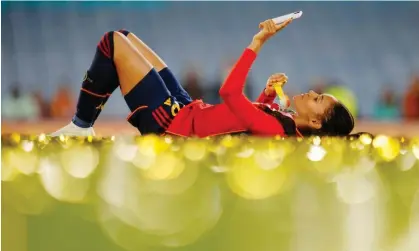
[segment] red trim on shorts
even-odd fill
[[[185,135],[183,135],[171,132],[166,130],[165,135],[171,135],[183,137],[188,137]]]
[[[225,135],[233,133],[247,132],[249,130],[238,130],[234,131],[224,132],[222,133],[212,134],[205,137],[210,137],[222,135]]]
[[[154,111],[161,120],[163,123],[163,124],[167,125],[165,127],[165,130],[170,124],[170,123],[162,114],[157,108],[155,111]]]
[[[155,113],[153,110],[152,115],[157,122],[161,127],[166,129],[166,128],[162,122],[161,122],[159,118]]]
[[[166,111],[160,106],[158,109],[159,109],[159,110],[169,122],[170,121],[172,120]]]

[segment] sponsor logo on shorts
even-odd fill
[[[170,106],[172,105],[171,99],[169,97],[164,103],[165,105]]]

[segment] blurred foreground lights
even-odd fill
[[[254,154],[255,150],[253,148],[243,147],[241,150],[236,153],[236,157],[243,158],[248,158],[252,156]]]
[[[159,144],[160,138],[154,135],[148,135],[144,136],[140,137],[142,138],[138,138],[137,147],[138,145],[138,150],[140,153],[140,154],[148,156],[155,156],[157,153],[158,146]]]
[[[26,140],[22,141],[21,145],[22,149],[26,152],[31,152],[33,149],[34,145],[33,141],[29,141]]]
[[[183,153],[186,158],[193,161],[198,161],[203,159],[206,155],[207,150],[206,147],[205,142],[204,142],[201,140],[189,140],[184,143],[183,149]]]
[[[1,181],[10,181],[14,180],[19,173],[17,170],[10,165],[5,163],[4,161],[4,157],[3,156],[1,163]]]
[[[156,139],[152,137],[146,136],[146,138],[142,139],[138,144],[137,151],[133,159],[132,158],[132,163],[137,167],[141,169],[147,169],[151,167],[151,166],[155,164],[157,158],[156,143]]]
[[[123,142],[118,143],[120,144],[116,144],[114,148],[117,156],[122,160],[127,162],[132,161],[135,157],[137,153],[138,148],[136,145],[132,144],[127,144]]]
[[[38,165],[38,156],[35,152],[31,151],[28,152],[23,149],[4,149],[2,155],[3,160],[1,161],[9,168],[14,169],[19,172],[26,175],[30,175],[36,172]]]
[[[311,145],[309,150],[307,154],[307,158],[310,160],[315,162],[323,160],[327,152],[326,151],[323,147],[314,145]]]
[[[228,148],[235,146],[238,143],[236,139],[238,138],[234,138],[230,135],[227,135],[225,136],[221,139],[220,144],[221,145]]]
[[[45,142],[46,140],[46,135],[44,134],[40,134],[38,138],[38,141],[41,142]]]
[[[254,155],[254,159],[256,164],[261,168],[265,170],[270,170],[275,168],[279,166],[282,162],[286,154],[285,149],[281,148],[280,148],[275,149],[261,150],[255,152]]]
[[[261,169],[252,159],[237,159],[232,169],[226,173],[228,185],[234,193],[246,199],[256,200],[265,199],[278,194],[283,186],[287,178],[287,173],[284,167],[278,167],[274,169],[268,170]]]
[[[313,139],[313,143],[315,146],[319,146],[321,143],[321,138],[319,136],[315,136]]]
[[[374,170],[374,168],[376,164],[376,162],[366,156],[361,156],[358,161],[354,166],[354,171],[360,174],[366,174]]]
[[[372,143],[373,143],[373,147],[378,148],[378,147],[382,147],[387,145],[389,141],[389,137],[388,137],[384,135],[379,135],[375,137]]]
[[[169,136],[165,136],[164,139],[165,143],[168,144],[172,144],[173,143],[173,139]]]
[[[413,144],[412,147],[412,151],[415,157],[419,160],[419,142],[416,142],[416,144]]]
[[[183,172],[185,168],[185,164],[183,160],[179,156],[172,152],[163,152],[165,153],[160,153],[151,166],[147,168],[140,169],[144,176],[149,179],[156,180],[166,180],[175,179]]]
[[[133,160],[132,161],[133,165],[140,169],[147,169],[154,165],[156,161],[156,155],[154,154],[143,154],[139,151],[138,151]]]
[[[125,192],[133,195],[135,203],[131,202],[120,207],[117,207],[103,203],[99,208],[98,213],[99,224],[114,242],[128,250],[160,250],[170,248],[176,248],[189,245],[199,240],[203,234],[210,230],[216,225],[222,214],[221,197],[221,193],[218,187],[214,186],[206,187],[198,186],[194,191],[178,196],[170,197],[153,194],[141,194],[141,192],[139,197],[131,188]]]
[[[408,148],[404,148],[400,150],[400,157],[397,159],[398,165],[401,171],[409,171],[415,164],[417,160],[415,155],[412,148],[412,152],[407,149]]]
[[[11,141],[15,143],[19,143],[21,138],[20,134],[14,133],[12,133],[10,137]]]
[[[99,155],[96,149],[91,146],[82,146],[80,145],[64,150],[59,154],[62,167],[67,173],[76,178],[82,178],[80,179],[87,178],[95,170],[98,165],[99,161]]]
[[[362,144],[366,145],[370,145],[372,142],[372,137],[370,135],[366,134],[362,134],[359,138],[359,140]]]
[[[354,172],[346,171],[336,176],[334,180],[335,180],[337,188],[337,194],[339,199],[341,199],[344,203],[351,204],[355,204],[362,203],[366,202],[370,200],[375,196],[376,190],[373,182],[368,179],[361,174]]]
[[[72,177],[62,170],[57,159],[53,158],[42,158],[40,161],[38,173],[39,173],[41,182],[43,186],[47,193],[57,200],[69,202],[73,203],[82,202],[85,198],[87,194],[89,187],[89,179],[79,179]]]
[[[224,173],[228,171],[229,169],[224,166],[218,165],[211,165],[210,168],[213,172],[218,173]]]
[[[380,135],[375,138],[374,139],[372,143],[378,154],[383,160],[389,162],[393,160],[399,155],[400,151],[400,143],[398,140],[382,135]]]

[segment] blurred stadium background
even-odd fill
[[[1,76],[2,122],[2,251],[51,251],[194,250],[268,251],[272,250],[313,251],[419,251],[419,141],[419,109],[419,2],[7,2],[1,1],[2,69]],[[74,111],[81,80],[93,57],[96,45],[103,32],[125,28],[135,33],[160,54],[192,95],[212,103],[218,103],[218,89],[229,68],[253,36],[260,21],[301,9],[305,14],[266,46],[251,71],[246,92],[252,99],[258,95],[270,74],[284,71],[290,78],[285,91],[290,94],[314,90],[324,93],[331,90],[355,110],[359,119],[356,130],[389,135],[404,135],[409,137],[397,138],[364,136],[354,141],[311,139],[307,142],[224,138],[219,141],[179,141],[168,138],[145,137],[137,139],[118,137],[98,142],[91,138],[72,140],[64,137],[52,140],[42,134],[28,137],[20,135],[51,132],[68,122]],[[102,135],[137,134],[125,120],[128,110],[118,89],[111,98],[96,125],[96,131]]]
[[[350,105],[356,108],[359,119],[357,130],[395,134],[401,131],[410,135],[419,124],[411,122],[419,119],[419,45],[419,33],[416,28],[419,21],[419,8],[416,2],[333,2],[315,3],[268,2],[261,3],[249,2],[77,2],[3,2],[2,7],[2,117],[3,133],[15,130],[27,132],[48,132],[66,123],[73,114],[81,79],[91,62],[97,42],[104,32],[124,28],[131,30],[158,52],[194,97],[202,98],[211,103],[219,102],[217,91],[230,65],[235,61],[254,34],[260,21],[297,10],[304,10],[304,15],[264,48],[250,75],[247,92],[250,97],[256,98],[269,75],[276,72],[284,72],[291,78],[285,92],[293,94],[313,89],[320,92],[327,91],[327,87],[338,85],[352,93],[355,98],[348,98]],[[117,90],[108,103],[97,125],[99,133],[110,134],[117,128],[129,134],[136,133],[124,120],[129,111]]]

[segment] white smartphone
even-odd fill
[[[301,17],[303,12],[302,11],[298,11],[293,13],[288,14],[278,17],[271,19],[273,20],[275,24],[280,24],[285,21],[291,18],[293,19],[297,19]]]

